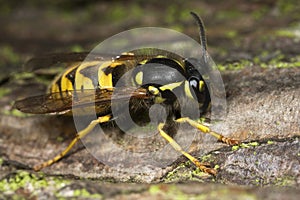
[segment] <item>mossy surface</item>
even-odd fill
[[[66,186],[66,185],[70,182],[62,179],[64,178],[54,177],[46,177],[44,174],[40,173],[31,173],[27,171],[23,171],[21,170],[8,175],[8,176],[3,178],[0,182],[0,190],[3,196],[17,198],[26,198],[24,199],[37,198],[43,196],[44,196],[43,191],[49,190],[50,187],[54,191],[58,190],[57,191]],[[16,191],[24,191],[22,192],[17,192],[16,194]]]

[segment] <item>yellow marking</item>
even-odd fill
[[[74,68],[71,68],[69,69],[62,74],[61,79],[61,91],[72,90],[74,90],[72,82],[66,77]]]
[[[184,90],[187,96],[191,98],[192,100],[193,98],[193,96],[190,89],[190,85],[188,81],[185,81],[184,86]]]
[[[214,169],[206,167],[204,163],[202,163],[196,158],[189,154],[188,152],[184,151],[178,143],[164,131],[162,130],[164,125],[165,124],[161,123],[158,126],[158,130],[160,134],[164,139],[168,141],[175,150],[179,152],[186,157],[192,162],[201,170],[207,173],[214,175],[216,175],[217,172]]]
[[[162,86],[158,88],[163,91],[167,90],[171,90],[171,91],[175,88],[180,86],[183,82],[177,82],[169,84]]]
[[[100,123],[108,122],[111,118],[111,116],[109,115],[105,115],[107,116],[100,117],[95,120],[91,121],[89,125],[84,129],[80,131],[67,147],[66,149],[52,159],[49,160],[33,167],[34,170],[37,171],[41,170],[43,168],[51,165],[65,156],[72,148],[78,141],[78,140],[82,138],[90,132],[91,132],[96,125]]]
[[[147,60],[148,61],[150,60],[146,59],[141,61],[138,63],[142,65],[146,64]]]
[[[158,55],[155,57],[153,58],[169,58],[163,55]]]
[[[94,89],[94,86],[91,79],[88,78],[81,74],[82,73],[77,72],[76,74],[75,81],[76,90],[81,90],[81,88],[86,89]]]
[[[138,85],[142,85],[143,81],[143,72],[138,72],[135,77],[135,80]]]
[[[204,87],[205,85],[204,81],[200,80],[199,83],[199,91],[202,92],[204,91]]]
[[[159,94],[159,90],[155,87],[153,86],[149,86],[148,88],[149,92],[150,92],[154,95],[158,95]]]
[[[60,91],[58,85],[57,84],[53,84],[50,88],[50,93],[56,93]]]
[[[171,59],[174,61],[184,70],[185,70],[184,64],[178,60],[176,59]]]
[[[159,104],[163,103],[166,99],[159,96],[157,98],[156,96],[154,100],[156,101],[153,103]]]
[[[126,56],[127,55],[132,56],[136,55],[134,53],[130,52],[124,52],[120,55],[125,55]]]
[[[162,103],[166,100],[160,96],[159,97],[160,92],[159,89],[153,86],[149,86],[148,89],[148,91],[154,95],[156,95],[155,99],[154,100],[155,103],[158,104]]]
[[[91,79],[91,77],[87,77],[80,73],[81,71],[87,67],[92,66],[96,66],[101,64],[103,62],[95,61],[91,61],[89,62],[84,62],[80,65],[76,71],[75,80],[76,90],[81,90],[81,88],[88,89],[94,89],[94,87],[93,83]],[[96,76],[98,75],[93,75]]]
[[[111,64],[109,66],[112,68],[114,68],[123,64],[122,62],[118,62],[114,61],[115,62],[111,62]]]
[[[112,82],[112,74],[110,73],[106,75],[104,71],[102,70],[104,69],[111,65],[113,63],[109,62],[104,62],[100,67],[98,71],[98,79],[100,87],[100,88],[105,87],[113,87]]]
[[[49,88],[48,87],[48,91],[50,91],[50,93],[54,93],[67,90],[73,90],[73,87],[71,81],[67,78],[64,76],[66,75],[72,71],[74,69],[78,67],[78,63],[76,63],[71,67],[69,68],[65,71],[61,73],[57,76],[55,78],[52,82]],[[61,89],[60,91],[60,89],[56,83],[61,77],[60,85]]]

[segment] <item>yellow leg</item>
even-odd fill
[[[111,119],[111,116],[109,115],[105,115],[107,116],[100,117],[92,121],[91,122],[86,128],[80,131],[67,147],[66,149],[52,159],[49,160],[33,167],[34,170],[37,171],[41,170],[41,169],[51,165],[65,156],[78,141],[78,140],[82,138],[90,132],[97,124],[107,122]]]
[[[240,143],[240,141],[238,140],[233,139],[225,137],[218,133],[211,131],[208,127],[189,118],[180,118],[174,121],[181,123],[188,123],[192,126],[198,129],[204,133],[207,133],[215,137],[220,141],[229,145],[236,145]]]
[[[211,175],[216,175],[216,170],[207,167],[197,159],[182,149],[178,143],[164,131],[162,130],[164,125],[165,124],[161,123],[158,126],[158,130],[161,136],[169,142],[174,149],[182,154],[186,157],[192,162],[201,170],[206,173],[213,174]]]

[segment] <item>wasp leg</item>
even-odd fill
[[[215,137],[220,141],[229,145],[236,145],[240,143],[240,141],[238,140],[233,139],[225,137],[218,133],[212,131],[206,126],[191,119],[186,117],[187,118],[180,118],[174,121],[181,123],[188,123],[192,126],[198,129],[204,133],[207,133]]]
[[[216,175],[217,172],[214,169],[206,167],[207,164],[203,163],[202,163],[197,159],[182,149],[180,145],[171,137],[163,130],[162,131],[164,124],[162,123],[161,122],[158,126],[158,130],[160,134],[163,138],[169,142],[174,149],[182,154],[186,157],[192,162],[201,170],[206,173],[214,175]]]
[[[99,117],[96,119],[90,122],[90,124],[84,129],[79,132],[78,132],[76,136],[66,148],[66,149],[52,159],[49,160],[33,167],[34,170],[37,171],[41,170],[41,169],[51,165],[65,156],[78,141],[78,140],[82,138],[90,132],[97,124],[107,122],[111,119],[111,117],[110,115],[106,115],[106,116]]]

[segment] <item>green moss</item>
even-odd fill
[[[166,11],[165,21],[170,24],[175,24],[176,18],[175,16],[177,16],[176,14],[178,10],[177,5],[175,4],[173,4],[169,6],[168,7]]]
[[[259,143],[257,142],[251,142],[247,143],[240,143],[242,144],[232,146],[232,151],[235,151],[239,149],[240,148],[247,148],[259,146]]]
[[[254,146],[254,147],[259,145],[259,143],[257,142],[252,142],[248,143],[250,146]]]
[[[252,66],[254,64],[251,61],[247,60],[241,60],[238,62],[231,63],[220,65],[222,64],[217,65],[217,67],[220,71],[224,71],[233,70],[231,71],[239,70],[243,69],[243,68]]]
[[[241,143],[240,146],[242,148],[249,148],[251,146],[249,144],[245,143]]]
[[[299,38],[300,36],[299,30],[287,29],[281,29],[276,31],[275,30],[275,35],[281,37],[295,38]]]
[[[20,171],[15,172],[17,173],[13,175],[8,178],[5,178],[0,181],[0,193],[4,193],[2,194],[7,195],[13,194],[18,190],[23,189],[21,190],[25,190],[30,194],[30,198],[31,197],[35,196],[47,189],[54,190],[58,190],[65,186],[68,182],[63,179],[55,177],[44,177],[44,175],[40,173],[40,174],[29,173],[29,172],[20,170]]]
[[[294,57],[290,59],[289,58],[288,62],[284,54],[283,55],[280,51],[271,53],[267,51],[262,51],[259,56],[254,57],[253,62],[263,68],[285,68],[296,67],[300,67],[300,60],[299,56]],[[272,59],[267,61],[268,62],[263,62],[263,60],[268,59],[269,56],[270,58],[270,54],[276,54],[275,56],[271,55],[272,57]]]
[[[70,51],[73,52],[82,52],[86,50],[81,46],[77,44],[78,45],[75,45],[71,46]]]
[[[104,197],[100,194],[92,194],[84,188],[82,189],[74,190],[74,192],[72,196],[73,197],[89,198],[92,199],[101,199]]]
[[[247,143],[241,143],[240,146],[242,148],[250,148],[251,146],[254,147],[258,146],[260,144],[257,142],[251,142]]]
[[[215,188],[215,189],[204,191],[199,194],[194,196],[190,196],[190,199],[204,200],[209,199],[219,199],[226,200],[237,199],[241,199],[246,200],[244,199],[250,200],[254,200],[258,199],[255,195],[246,191],[241,190],[237,191],[233,191],[232,189],[228,188],[220,188],[222,189]]]
[[[56,139],[56,141],[61,142],[65,139],[64,138],[60,136],[59,135]]]
[[[151,195],[153,195],[158,194],[161,190],[159,186],[160,185],[153,185],[149,187],[149,190],[148,190]]]
[[[185,21],[189,21],[191,20],[191,16],[190,11],[192,10],[188,9],[186,9],[182,8],[178,10],[180,11],[178,18]],[[198,13],[203,13],[201,12],[195,12]]]
[[[130,12],[133,17],[136,18],[137,18],[144,15],[144,9],[142,9],[139,5],[135,4],[132,4],[130,8]]]
[[[47,85],[47,86],[51,83],[53,78],[51,76],[50,80],[48,75],[53,76],[60,72],[62,68],[54,66],[52,67],[51,65],[51,68],[46,68],[48,69],[43,68],[35,70],[35,72],[27,72],[17,73],[13,75],[14,80],[19,83],[22,84],[28,80],[34,80],[34,81],[43,85]]]
[[[221,167],[219,165],[215,165],[214,168],[216,170],[217,170]]]
[[[190,161],[186,161],[188,162],[182,163],[177,167],[173,170],[167,174],[164,181],[167,183],[175,182],[179,180],[185,179],[186,180],[191,180],[192,178],[191,172],[190,170],[186,170],[187,166],[190,165]]]
[[[291,14],[292,12],[296,12],[297,14],[299,6],[295,6],[299,3],[297,0],[278,0],[277,2],[277,6],[279,10],[282,14]]]
[[[1,58],[0,63],[1,67],[4,63],[9,63],[16,64],[20,63],[21,60],[19,56],[14,50],[11,46],[7,45],[3,45],[5,46],[1,46],[0,51],[0,58]]]
[[[184,27],[182,25],[178,24],[174,25],[173,25],[169,27],[171,29],[179,32],[183,32],[184,31]]]
[[[252,13],[252,17],[257,20],[261,19],[265,16],[268,11],[268,7],[264,6],[261,6],[259,9],[255,9]]]
[[[122,3],[115,2],[115,3],[110,4],[110,6],[107,11],[108,12],[103,13],[103,20],[116,23],[117,22],[123,22],[127,20],[135,20],[145,15],[145,12],[148,12],[139,4],[126,4],[126,9],[124,9],[124,5],[122,5]],[[90,13],[95,12],[99,12],[93,8],[90,9],[94,10]]]
[[[211,161],[211,159],[212,155],[210,154],[206,155],[205,155],[201,157],[202,162],[207,162]]]
[[[193,175],[191,177],[195,176],[198,177],[206,177],[209,175],[198,168],[196,168],[196,169],[192,171],[191,175]]]
[[[0,185],[0,191],[4,192],[7,191],[15,191],[20,188],[26,188],[31,186],[36,187],[45,186],[45,182],[43,180],[41,181],[34,175],[29,173],[25,171],[18,171],[16,175],[9,178],[10,179],[5,179],[1,180]]]
[[[287,68],[296,67],[300,67],[300,62],[291,63],[287,62],[275,62],[277,63],[273,63],[272,62],[271,67],[278,68]]]
[[[274,144],[274,141],[272,141],[268,140],[267,143],[268,144]]]
[[[233,30],[230,30],[226,32],[225,35],[226,37],[232,39],[236,38],[238,34],[237,31]]]
[[[8,88],[0,88],[0,98],[6,95],[12,91]]]
[[[5,115],[10,115],[18,117],[27,117],[32,115],[25,113],[24,113],[16,109],[11,109],[13,110],[5,110],[2,112],[1,113]]]
[[[295,184],[295,177],[285,176],[287,177],[280,177],[276,178],[276,180],[274,184],[274,185],[279,186],[290,186]]]
[[[170,172],[168,173],[164,179],[164,182],[169,183],[186,180],[184,181],[197,181],[197,182],[201,181],[201,178],[207,178],[212,176],[208,174],[196,167],[194,167],[195,165],[190,162],[192,161],[186,161],[185,163],[181,163],[180,165]],[[202,157],[201,161],[204,162],[210,161],[212,159],[212,155],[207,155]],[[220,168],[220,166],[215,164],[214,169],[216,169],[216,170]],[[191,170],[191,166],[193,166],[194,170]]]
[[[296,56],[292,58],[286,58],[286,56],[279,51],[276,52],[262,51],[259,55],[254,57],[253,59],[253,63],[263,68],[285,68],[296,67],[300,67],[300,56]],[[230,67],[225,68],[224,66],[222,67],[226,69]],[[271,56],[271,60],[270,58]]]
[[[242,16],[243,14],[243,13],[236,9],[231,9],[233,10],[221,10],[215,14],[217,15],[213,17],[217,18],[215,19],[221,20],[225,20],[236,19]]]
[[[23,73],[18,73],[14,74],[14,79],[18,80],[23,79],[30,79],[35,77],[34,73],[30,72],[21,72]]]
[[[151,187],[150,185],[148,192],[149,192],[151,196],[158,196],[162,198],[163,199],[188,199],[189,197],[189,195],[182,192],[180,188],[179,188],[175,185],[152,185]]]
[[[113,21],[118,21],[123,19],[127,17],[127,11],[121,6],[117,4],[113,6],[112,6],[109,12],[107,13],[110,13],[110,20]]]
[[[234,145],[233,147],[232,145],[232,151],[236,151],[240,148],[239,147],[238,145]]]

